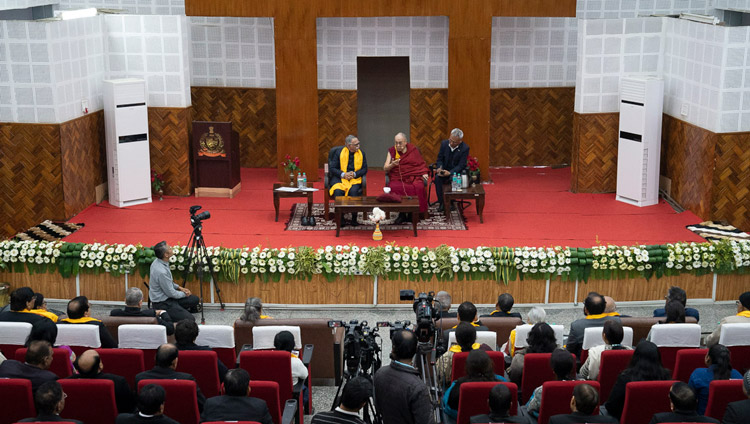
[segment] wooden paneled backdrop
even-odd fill
[[[571,191],[575,193],[582,192],[596,193],[603,192],[612,192],[616,190],[617,147],[619,130],[619,113],[585,114],[574,113],[573,124],[573,141],[571,163]]]

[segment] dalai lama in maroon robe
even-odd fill
[[[404,133],[398,133],[394,139],[394,146],[389,149],[387,158],[383,169],[388,173],[389,179],[389,185],[392,193],[403,196],[417,196],[419,201],[419,209],[421,213],[426,212],[428,207],[425,189],[428,179],[428,169],[425,161],[416,147],[408,142]],[[400,214],[395,223],[401,223],[412,220],[405,214]]]

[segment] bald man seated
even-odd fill
[[[160,345],[156,352],[155,365],[153,369],[142,372],[136,375],[136,386],[140,380],[148,379],[169,379],[190,380],[195,381],[194,377],[188,373],[180,372],[176,371],[178,360],[178,348],[173,344],[168,343]],[[196,392],[199,411],[203,412],[206,399],[196,382]]]
[[[74,366],[78,373],[67,378],[74,379],[92,379],[111,380],[114,384],[115,396],[117,407],[119,413],[129,413],[134,411],[135,405],[135,398],[133,393],[125,378],[121,376],[102,372],[104,365],[99,354],[96,350],[91,349],[84,352],[75,360]]]

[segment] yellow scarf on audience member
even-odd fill
[[[328,192],[332,196],[335,190],[340,190],[344,191],[346,197],[352,185],[363,183],[361,177],[348,180],[342,179],[340,182],[332,186]],[[345,146],[341,151],[339,158],[342,169],[345,173],[348,166],[350,150]],[[363,155],[360,149],[354,153],[354,170],[355,172],[361,169],[363,162]]]
[[[475,327],[479,327],[481,325],[474,323],[476,322],[470,322],[471,325]],[[452,327],[451,329],[456,329],[458,324],[457,325]]]
[[[21,312],[36,314],[37,315],[43,316],[53,321],[53,322],[57,322],[59,317],[55,314],[51,312],[47,311],[43,309],[35,309],[31,310],[25,310]]]
[[[750,318],[750,310],[748,311],[743,311],[737,314],[737,316],[741,316],[746,318]]]
[[[606,317],[611,315],[606,313],[602,313],[602,314],[591,315],[587,315],[585,319],[598,319]]]
[[[84,323],[97,322],[101,322],[100,320],[90,317],[84,317],[76,319],[66,318],[61,320],[61,322],[64,322],[76,324]]]
[[[460,345],[456,344],[455,344],[451,346],[449,350],[454,353],[458,353],[462,352],[461,347]],[[476,350],[480,348],[482,346],[478,343],[474,343],[472,346],[472,350]]]

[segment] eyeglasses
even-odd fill
[[[740,301],[738,299],[736,302],[736,306],[739,306],[740,305]]]

